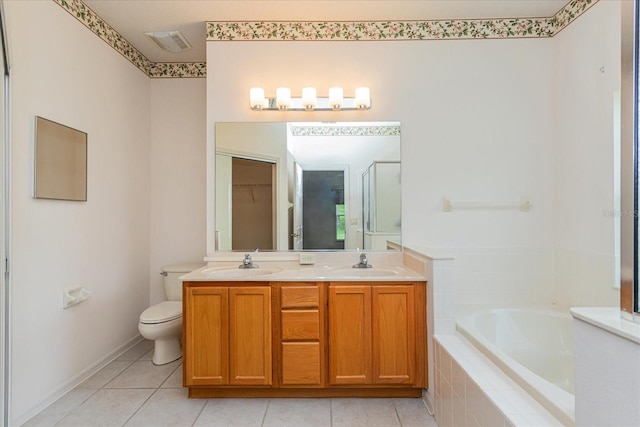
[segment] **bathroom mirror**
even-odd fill
[[[400,122],[220,122],[215,124],[215,247],[217,251],[290,250],[399,250],[401,246],[401,187]]]
[[[35,177],[34,194],[35,198],[77,201],[87,201],[87,134],[83,132],[43,118],[36,116],[35,121]]]

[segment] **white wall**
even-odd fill
[[[554,217],[555,275],[558,303],[564,306],[618,306],[619,290],[614,288],[616,257],[614,242],[614,214],[608,214],[614,211],[614,172],[613,113],[614,91],[620,89],[620,3],[616,1],[601,1],[554,38],[553,92],[554,96]]]
[[[516,265],[505,265],[498,256],[495,264],[481,266],[490,273],[479,283],[473,275],[455,277],[461,296],[478,289],[500,296],[506,288],[515,302],[528,302],[527,294],[535,293],[536,299],[553,300],[553,223],[552,198],[553,190],[552,97],[552,40],[489,40],[402,42],[208,42],[207,119],[210,124],[219,121],[400,121],[402,126],[403,194],[403,243],[410,246],[449,248],[454,255],[464,249],[492,248],[510,255],[512,247],[522,249]],[[364,112],[254,112],[248,106],[249,87],[264,87],[269,96],[281,85],[291,87],[294,92],[307,85],[316,85],[321,96],[332,85],[344,86],[347,96],[350,89],[362,85],[371,87],[372,109]],[[461,201],[476,200],[509,201],[528,195],[534,206],[530,212],[489,210],[442,212],[442,196]],[[210,127],[207,134],[209,157],[213,151],[213,134]],[[533,268],[528,262],[530,253],[541,254]],[[208,194],[209,204],[213,205],[213,194]]]
[[[205,79],[153,79],[150,84],[150,139],[151,208],[150,213],[150,258],[151,304],[165,300],[160,273],[161,266],[179,263],[202,263],[205,253],[205,217],[206,157],[205,134],[206,130],[205,113]]]
[[[619,308],[596,308],[594,309],[581,309],[573,319],[575,358],[575,394],[576,398],[575,423],[576,427],[596,427],[605,426],[628,427],[637,426],[640,418],[640,363],[640,326],[620,318]]]
[[[16,424],[41,406],[106,357],[137,336],[138,315],[149,303],[149,163],[150,83],[147,77],[52,1],[4,1],[11,58],[11,117],[12,219],[11,286],[12,290],[11,415]],[[34,118],[36,114],[88,133],[88,202],[74,202],[32,199]],[[72,285],[85,286],[93,295],[86,303],[62,310],[62,289]]]

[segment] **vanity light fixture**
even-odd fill
[[[370,91],[368,87],[361,87],[355,88],[355,97],[345,97],[343,88],[339,87],[330,87],[328,97],[318,97],[316,89],[312,87],[303,87],[301,97],[291,97],[291,89],[284,87],[276,88],[276,97],[265,97],[265,92],[263,88],[254,87],[250,89],[250,106],[252,110],[310,111],[368,110],[371,106]]]
[[[256,110],[260,110],[268,106],[264,94],[264,89],[260,88],[250,88],[250,104],[252,109]]]
[[[277,107],[281,110],[285,110],[291,108],[291,90],[285,87],[281,87],[276,89],[276,103]],[[263,96],[264,98],[264,91]]]

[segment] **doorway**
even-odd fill
[[[275,235],[273,227],[274,219],[274,194],[275,164],[269,162],[233,157],[232,162],[232,217],[231,221],[232,227],[232,250],[275,250]]]
[[[345,173],[341,170],[315,170],[309,171],[303,170],[302,175],[302,243],[303,249],[345,249],[345,198],[344,194],[345,184]]]
[[[272,250],[276,248],[276,175],[277,164],[268,160],[243,157],[226,154],[216,154],[216,227],[215,244],[216,250],[230,250],[253,251],[257,249],[262,250]]]

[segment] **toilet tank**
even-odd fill
[[[197,264],[196,262],[191,264],[175,264],[161,267],[161,273],[163,276],[163,282],[165,294],[167,301],[182,301],[182,283],[179,279],[179,277],[204,266],[204,263]]]

